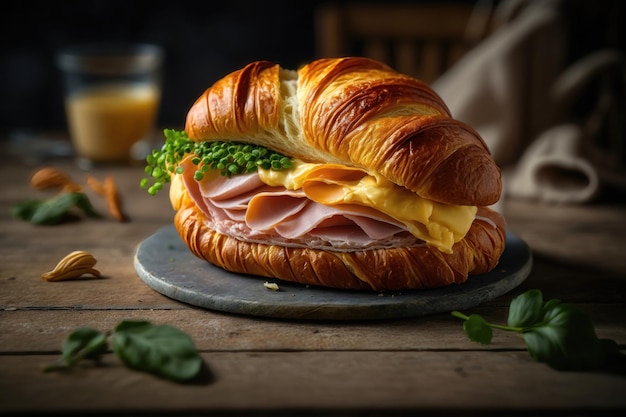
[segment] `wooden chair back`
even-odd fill
[[[316,53],[318,57],[365,56],[385,62],[399,71],[416,77],[428,83],[432,82],[471,48],[488,34],[491,16],[491,9],[486,10],[464,3],[396,4],[362,4],[354,3],[344,4],[339,3],[321,5],[316,11],[315,21],[316,39]]]

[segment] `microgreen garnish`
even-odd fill
[[[523,337],[529,353],[533,359],[545,363],[554,369],[564,371],[604,371],[620,373],[626,372],[626,356],[622,355],[615,341],[608,339],[598,339],[593,324],[589,317],[573,305],[553,299],[544,303],[541,291],[534,289],[522,294],[513,299],[509,308],[507,326],[490,323],[477,313],[469,316],[454,310],[451,315],[464,320],[463,328],[470,340],[483,344],[492,343],[492,329],[516,332]]]
[[[80,328],[71,333],[65,340],[62,347],[62,356],[58,363],[48,366],[44,370],[48,372],[75,367],[81,360],[92,360],[100,363],[102,355],[108,352],[108,342],[110,338],[113,350],[120,360],[129,368],[140,371],[150,373],[159,377],[178,382],[186,382],[196,377],[202,369],[203,361],[189,336],[177,328],[170,325],[155,325],[145,321],[124,320],[118,324],[112,332],[104,333],[92,328],[86,327]]]
[[[185,132],[165,128],[164,133],[166,139],[164,145],[159,149],[153,150],[146,158],[147,165],[144,171],[150,176],[141,180],[140,186],[144,188],[148,187],[148,191],[151,195],[155,195],[163,188],[164,184],[170,182],[172,173],[181,174],[183,169],[179,164],[187,155],[193,155],[192,162],[197,168],[194,174],[194,179],[201,182],[206,172],[210,170],[218,170],[220,174],[228,177],[239,174],[255,172],[258,168],[278,170],[287,169],[292,166],[292,159],[261,146],[237,142],[215,141],[197,142],[190,139]],[[148,186],[151,180],[152,184]]]

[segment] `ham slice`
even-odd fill
[[[204,197],[219,200],[227,200],[255,190],[265,185],[256,173],[244,174],[228,177],[221,175],[213,175],[210,181],[200,181],[199,186],[201,193]]]
[[[200,182],[194,180],[195,166],[188,162],[183,167],[183,181],[191,197],[206,216],[211,227],[219,232],[243,240],[274,243],[285,245],[352,250],[360,248],[387,247],[394,244],[409,245],[423,244],[410,234],[402,223],[372,208],[353,204],[327,205],[321,204],[309,199],[302,189],[288,190],[281,186],[268,186],[261,181],[257,173],[229,177],[213,175]]]
[[[250,228],[267,231],[287,222],[292,218],[302,218],[301,214],[308,204],[309,201],[303,191],[276,190],[272,192],[263,191],[257,194],[250,199],[246,210],[245,221]],[[293,238],[298,236],[288,236]]]
[[[351,205],[327,206],[317,203],[307,199],[308,203],[298,216],[293,216],[287,219],[275,226],[277,233],[286,238],[296,238],[313,232],[313,230],[321,226],[324,221],[337,217],[343,217],[344,221],[343,226],[350,224],[361,230],[372,240],[388,238],[404,230],[404,226],[400,223],[396,223],[388,217],[366,207]]]

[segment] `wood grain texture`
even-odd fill
[[[626,411],[626,377],[595,373],[557,372],[531,359],[518,335],[496,332],[492,345],[484,346],[468,341],[462,331],[462,322],[448,314],[397,320],[341,322],[274,320],[220,313],[196,308],[174,301],[148,288],[136,275],[132,263],[136,245],[159,228],[172,223],[173,212],[165,195],[152,197],[136,186],[143,175],[141,167],[100,168],[92,173],[100,179],[111,173],[117,181],[130,222],[121,224],[111,218],[85,219],[60,226],[38,227],[12,218],[9,208],[24,199],[41,197],[42,193],[29,187],[29,176],[35,167],[20,163],[16,158],[0,158],[0,177],[7,179],[0,190],[0,414],[44,414],[52,412],[99,413],[113,415],[147,415],[159,413],[209,415],[410,415],[425,413],[441,415],[484,415],[500,411],[505,415],[604,415]],[[575,303],[592,317],[599,337],[615,339],[624,351],[626,344],[626,257],[622,256],[626,241],[625,206],[604,204],[574,207],[542,206],[530,202],[508,201],[503,205],[509,228],[529,243],[536,257],[532,273],[522,285],[511,292],[465,313],[479,313],[494,322],[505,323],[511,298],[531,288],[541,289],[546,297]],[[77,327],[89,326],[106,331],[123,319],[143,319],[176,326],[189,333],[200,350],[210,372],[199,385],[175,384],[124,368],[113,354],[107,354],[102,367],[84,366],[71,373],[42,373],[42,367],[58,358],[62,339]],[[104,278],[51,283],[39,278],[71,250],[91,251]],[[57,161],[53,165],[69,172],[77,181],[85,175],[69,161]],[[93,197],[95,206],[105,214],[104,202]]]
[[[266,413],[305,410],[321,412],[332,410],[367,410],[449,412],[470,412],[498,409],[513,413],[526,410],[564,412],[594,410],[598,412],[623,408],[626,401],[622,395],[626,387],[626,379],[592,374],[554,372],[520,352],[483,352],[467,351],[433,352],[358,351],[354,352],[320,351],[257,352],[207,352],[202,355],[210,372],[205,383],[193,385],[176,385],[141,373],[128,371],[111,354],[106,357],[102,367],[85,367],[70,373],[41,373],[41,367],[49,363],[51,356],[0,357],[0,366],[4,371],[0,386],[0,401],[5,411],[99,411],[114,414],[120,410],[145,410],[149,412],[175,412],[179,410],[197,410],[236,411],[255,410]],[[61,393],[73,393],[70,398]]]

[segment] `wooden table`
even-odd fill
[[[68,172],[78,183],[86,176],[68,159],[47,160],[31,165],[3,151],[0,172],[0,414],[94,413],[122,415],[414,415],[421,411],[439,415],[604,415],[626,410],[626,376],[599,373],[559,372],[531,359],[520,336],[497,331],[490,346],[469,342],[462,329],[462,322],[448,313],[403,319],[348,322],[265,319],[204,310],[169,299],[148,287],[138,276],[132,264],[137,245],[160,228],[171,223],[173,213],[165,192],[153,198],[137,186],[143,174],[141,166],[100,168],[91,173],[99,180],[110,174],[116,179],[130,222],[120,223],[110,218],[82,220],[58,226],[37,226],[12,218],[9,209],[23,200],[46,195],[28,186],[33,170],[47,164]],[[626,343],[626,205],[610,203],[566,207],[507,201],[503,207],[511,230],[527,242],[533,250],[534,264],[531,274],[519,288],[465,313],[479,313],[491,321],[505,324],[511,298],[533,287],[542,290],[545,297],[574,303],[591,316],[599,337],[614,339],[624,350]],[[177,384],[125,368],[112,352],[105,355],[103,366],[82,366],[72,372],[43,373],[42,368],[59,358],[62,340],[77,327],[88,326],[107,331],[123,319],[142,319],[177,326],[191,336],[210,370],[210,377],[196,384]],[[61,282],[44,282],[40,277],[69,252],[82,249],[95,255],[104,278]],[[102,199],[91,200],[100,212],[107,213]]]

